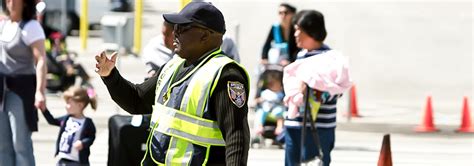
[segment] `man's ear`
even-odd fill
[[[207,30],[203,30],[201,34],[201,39],[200,37],[201,41],[203,41],[204,42],[210,39],[210,35],[211,35],[209,31]]]

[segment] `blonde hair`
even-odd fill
[[[77,86],[73,86],[69,88],[64,92],[63,96],[66,101],[71,98],[75,101],[85,103],[84,108],[86,108],[89,103],[90,103],[93,110],[96,110],[97,106],[97,102],[96,99],[95,94],[90,94],[87,89]]]

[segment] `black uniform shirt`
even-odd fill
[[[208,165],[219,165],[223,164],[230,165],[246,165],[248,156],[250,133],[247,119],[248,107],[248,81],[245,72],[240,69],[236,64],[229,64],[224,67],[218,82],[209,102],[209,110],[211,119],[217,121],[226,143],[225,147],[212,146],[209,154]],[[152,114],[152,105],[154,105],[155,91],[158,75],[157,74],[141,84],[134,84],[124,79],[120,74],[117,69],[114,68],[109,76],[102,78],[113,100],[126,111],[132,114]],[[245,104],[240,108],[234,104],[230,98],[227,85],[229,81],[235,81],[243,84],[245,88]],[[183,77],[196,66],[198,62],[187,66],[181,66],[173,82]]]

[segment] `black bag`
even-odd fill
[[[144,115],[143,120],[140,126],[136,127],[132,126],[131,122],[132,116],[120,115],[113,115],[109,120],[109,141],[108,166],[126,166],[139,165],[145,153],[146,148],[146,144],[150,119],[150,115]]]

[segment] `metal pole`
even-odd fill
[[[64,35],[68,35],[67,34],[68,27],[66,23],[67,19],[67,1],[63,0],[59,1],[61,2],[61,16],[60,21],[61,19],[61,31]],[[71,26],[72,24],[73,23],[69,24]]]
[[[143,1],[141,0],[135,0],[135,5],[134,30],[134,45],[133,52],[138,55],[140,55],[139,54],[141,50],[141,46],[142,30],[142,17],[143,5]]]
[[[81,47],[83,51],[87,49],[87,45],[88,29],[88,0],[81,0],[81,6],[80,23],[80,31]]]
[[[192,1],[193,0],[181,0],[181,3],[180,10],[184,8],[188,3]]]
[[[239,43],[240,45],[239,40],[240,26],[240,24],[238,23],[239,22],[235,23],[235,34],[234,32],[235,36],[234,37],[235,43],[238,49],[239,47],[240,49],[239,45],[240,47]]]
[[[116,29],[117,35],[117,51],[119,56],[125,55],[127,54],[127,50],[126,50],[124,42],[125,40],[124,33],[123,33],[126,22],[126,20],[122,20],[125,22],[120,22]],[[119,63],[118,65],[120,65]]]

